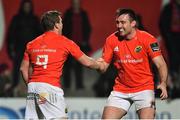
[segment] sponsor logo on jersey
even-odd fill
[[[150,44],[150,46],[153,52],[161,50],[160,49],[158,43],[157,42],[155,43]]]

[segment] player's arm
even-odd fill
[[[88,55],[83,54],[78,60],[81,64],[89,68],[96,69],[102,69],[103,66],[104,65],[96,61],[92,58],[87,56]]]
[[[31,69],[30,64],[28,60],[22,60],[21,64],[20,69],[21,74],[26,85],[27,85],[29,77],[29,73],[30,75],[29,70],[30,67]]]
[[[167,90],[167,83],[168,71],[167,66],[163,57],[162,56],[161,54],[160,56],[158,56],[154,58],[153,59],[154,64],[155,64],[158,69],[159,74],[160,78],[160,83],[157,87],[157,89],[160,89],[162,91],[160,97],[162,99],[166,99],[168,97]]]
[[[96,69],[102,71],[100,70],[104,69],[104,64],[101,62],[99,62],[88,56],[81,51],[78,45],[71,41],[70,45],[71,45],[70,49],[69,50],[72,56],[73,56],[83,65],[89,68]]]

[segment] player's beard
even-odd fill
[[[118,28],[118,32],[119,36],[124,38],[126,35],[126,31],[122,28],[120,28],[122,29]]]
[[[123,28],[119,29],[118,28],[118,32],[119,38],[123,39],[127,39],[128,41],[128,34],[129,36],[131,32],[125,29],[121,29]]]

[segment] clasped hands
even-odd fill
[[[98,58],[97,60],[96,58],[97,65],[98,63],[99,69],[98,70],[103,73],[105,72],[108,66],[108,65],[104,60],[103,58]]]

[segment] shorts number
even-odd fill
[[[48,55],[38,55],[36,58],[36,64],[38,65],[42,65],[44,69],[47,69],[48,57]]]

